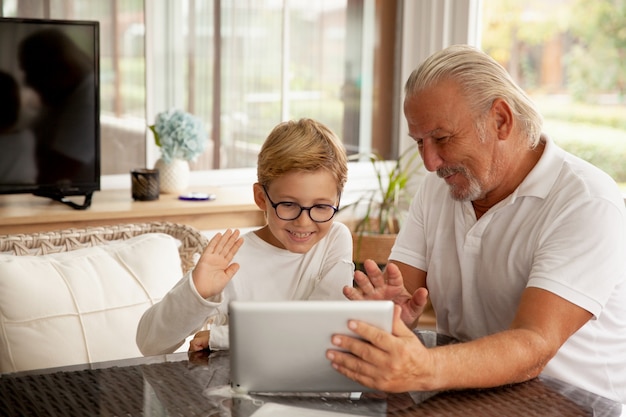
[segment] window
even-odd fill
[[[356,22],[352,31],[358,36],[369,23],[364,20],[362,9],[367,2],[348,2],[339,0],[295,1],[257,0],[233,0],[225,2],[187,2],[178,14],[171,11],[159,13],[162,18],[179,20],[173,25],[162,24],[166,31],[158,37],[176,38],[176,50],[172,50],[154,67],[155,79],[178,80],[180,88],[171,95],[170,103],[161,103],[159,107],[181,106],[203,118],[211,128],[213,152],[207,152],[196,165],[206,168],[218,167],[223,168],[251,167],[256,165],[256,156],[268,132],[282,120],[304,117],[318,118],[344,138],[345,142],[358,144],[358,133],[351,124],[352,112],[356,112],[358,121],[360,75],[368,71],[361,59],[362,41],[354,40],[354,48],[360,53],[350,56],[348,24],[349,16]],[[154,44],[150,53],[157,53],[159,46]],[[172,8],[170,2],[163,7]],[[156,113],[163,108],[153,108]],[[166,33],[170,27],[173,33]]]
[[[532,97],[539,106],[545,119],[544,130],[562,147],[601,168],[621,184],[626,184],[626,61],[626,8],[617,6],[618,2],[610,0],[483,0],[482,48],[505,66],[515,79]]]
[[[354,153],[374,147],[389,156],[391,147],[387,141],[381,140],[372,145],[373,130],[383,125],[384,133],[375,137],[388,138],[392,123],[390,116],[385,124],[375,121],[373,108],[377,100],[388,100],[394,93],[392,88],[384,89],[382,94],[373,95],[374,83],[385,82],[394,68],[396,1],[378,2],[371,0],[318,0],[310,1],[282,0],[232,0],[208,2],[186,1],[181,9],[167,1],[145,3],[152,9],[147,20],[147,35],[155,38],[155,44],[147,49],[148,85],[154,86],[157,97],[168,97],[164,100],[149,101],[148,119],[169,106],[183,107],[202,117],[210,128],[212,142],[210,148],[195,165],[195,169],[254,167],[259,149],[270,130],[282,120],[312,117],[324,122],[342,138],[349,152]],[[164,48],[166,52],[156,57]]]
[[[399,1],[351,0],[185,0],[181,1],[159,0],[106,1],[98,0],[47,0],[31,2],[5,0],[1,2],[3,16],[91,20],[100,20],[101,74],[102,175],[126,174],[133,168],[152,165],[158,156],[158,151],[146,129],[157,113],[172,107],[182,108],[201,117],[210,131],[212,145],[191,167],[195,170],[254,167],[259,147],[273,126],[283,120],[304,117],[316,118],[325,123],[341,137],[351,153],[374,149],[389,157],[393,156],[393,124],[394,77],[398,7]]]

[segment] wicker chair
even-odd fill
[[[106,226],[67,229],[56,231],[27,234],[0,235],[0,253],[9,253],[20,256],[25,255],[43,255],[52,253],[65,252],[81,248],[96,246],[119,240],[125,240],[141,234],[152,233],[164,233],[172,236],[181,242],[179,250],[183,272],[187,272],[195,266],[196,255],[201,254],[208,242],[207,238],[194,228],[186,225],[164,222],[150,222],[152,223],[128,224],[122,224]]]

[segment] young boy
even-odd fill
[[[347,176],[347,159],[344,148],[334,133],[322,124],[310,119],[282,123],[275,127],[265,141],[258,157],[257,182],[253,186],[255,203],[265,212],[266,226],[240,237],[237,230],[215,235],[205,250],[194,270],[181,279],[163,299],[145,312],[138,325],[137,344],[143,355],[171,353],[183,344],[186,338],[210,322],[210,330],[199,332],[190,344],[190,350],[228,349],[228,302],[233,300],[275,301],[284,300],[345,299],[341,288],[352,283],[354,270],[351,233],[345,225],[333,222]]]

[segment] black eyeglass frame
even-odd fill
[[[299,205],[298,203],[285,201],[276,203],[272,200],[268,193],[265,185],[261,185],[268,199],[278,218],[285,221],[291,221],[295,220],[300,217],[303,211],[307,211],[309,217],[313,222],[318,223],[325,223],[333,219],[333,218],[339,210],[339,208],[335,206],[328,204],[316,204],[312,206],[306,207]],[[316,207],[320,207],[329,208],[333,209],[333,213],[329,219],[321,221],[313,219],[311,215],[311,209]],[[278,207],[282,204],[287,204],[291,206],[296,206],[300,208],[299,213],[295,217],[291,218],[285,218],[281,217],[278,213]]]

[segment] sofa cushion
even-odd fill
[[[137,323],[145,310],[164,295],[182,276],[177,240],[167,234],[149,233],[99,246],[39,256],[19,256],[0,254],[0,369],[2,373],[91,362],[96,362],[141,356],[135,342]]]

